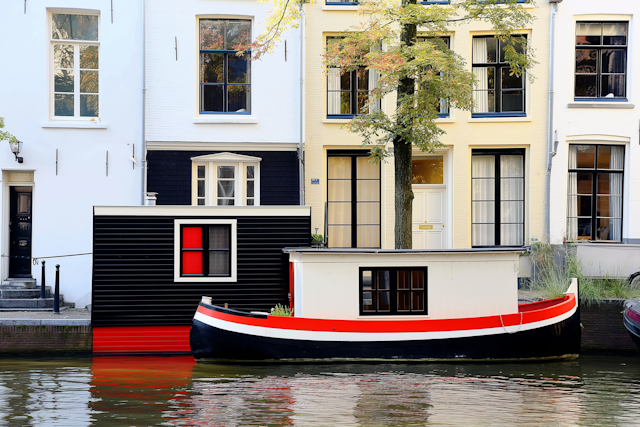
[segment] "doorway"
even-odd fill
[[[447,229],[447,187],[445,181],[445,173],[444,156],[428,156],[430,157],[414,158],[412,162],[412,190],[414,194],[412,217],[412,249],[443,249],[448,248]]]
[[[9,218],[9,278],[31,278],[31,255],[32,233],[32,187],[28,186],[10,186],[9,202],[10,207]]]

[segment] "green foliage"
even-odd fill
[[[362,67],[379,74],[378,85],[370,94],[368,105],[371,109],[369,113],[355,116],[345,127],[363,136],[363,145],[374,145],[373,154],[381,159],[389,154],[387,147],[398,142],[415,146],[428,153],[441,145],[439,139],[445,132],[434,122],[438,117],[441,100],[446,100],[450,107],[465,110],[473,110],[473,90],[475,78],[463,57],[447,47],[442,38],[456,25],[479,21],[490,24],[499,40],[505,43],[505,59],[511,66],[511,74],[519,76],[535,64],[530,39],[520,37],[518,31],[532,23],[533,17],[515,0],[452,0],[449,5],[427,7],[410,0],[362,0],[358,10],[362,23],[328,45],[324,58],[326,68],[338,68],[345,73]],[[396,109],[388,112],[373,108],[384,95],[398,93]]]
[[[2,131],[2,130],[5,126],[5,122],[3,117],[0,116],[0,141],[5,140],[6,140],[10,143],[15,142],[17,142],[17,139],[13,135],[6,131]]]
[[[616,298],[621,298],[625,299],[640,296],[640,289],[629,286],[628,280],[624,278],[615,278],[607,276],[603,278],[584,277],[583,272],[583,267],[575,252],[575,248],[571,246],[552,245],[548,243],[535,242],[532,246],[530,257],[535,273],[529,289],[539,292],[546,298],[555,298],[563,296],[570,284],[572,278],[577,278],[579,282],[579,293],[580,303],[587,306],[600,303],[603,299]],[[557,264],[554,259],[554,254],[556,259],[564,259],[564,266]]]
[[[323,236],[319,234],[313,234],[311,235],[312,239],[312,244],[315,245],[322,245],[324,242]]]
[[[274,316],[292,317],[293,315],[293,309],[290,310],[289,307],[281,304],[277,304],[276,306],[271,309],[271,315]]]

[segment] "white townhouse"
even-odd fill
[[[145,135],[147,170],[145,186],[147,192],[157,193],[157,205],[223,206],[298,205],[304,200],[300,183],[302,143],[301,98],[301,38],[299,29],[285,34],[273,53],[255,61],[249,49],[242,55],[235,54],[238,46],[249,45],[263,29],[262,23],[271,7],[253,0],[184,0],[177,6],[173,0],[146,1],[145,10]]]
[[[634,77],[640,76],[640,43],[638,43],[640,2],[624,0],[565,0],[556,4],[551,24],[555,31],[552,55],[553,80],[550,89],[553,99],[553,110],[549,141],[552,163],[550,179],[550,236],[553,243],[565,241],[575,243],[588,274],[598,276],[623,276],[640,269],[640,170],[637,166],[640,159],[639,133],[640,105],[640,86]]]
[[[82,308],[91,302],[92,211],[94,205],[140,205],[143,197],[142,155],[143,151],[142,103],[143,75],[143,1],[71,0],[0,1],[0,115],[6,119],[6,129],[22,142],[20,154],[14,154],[4,140],[0,152],[2,211],[0,217],[0,239],[1,251],[0,274],[2,279],[41,279],[41,264],[34,265],[35,258],[47,260],[47,285],[53,285],[55,264],[60,264],[61,292],[66,300]]]

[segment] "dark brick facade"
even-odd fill
[[[623,324],[623,317],[622,313],[624,300],[606,300],[600,304],[596,304],[588,307],[582,306],[580,309],[580,320],[583,327],[581,349],[584,351],[623,351],[640,352],[640,349],[635,345]]]
[[[66,354],[70,353],[79,354],[88,354],[92,352],[92,330],[91,326],[68,326],[46,325],[35,326],[19,325],[0,325],[0,354],[49,354],[53,353],[60,354]]]
[[[191,205],[191,189],[192,157],[218,153],[214,151],[148,151],[147,156],[147,192],[158,192],[157,205]],[[232,153],[262,158],[260,165],[261,174],[260,179],[261,183],[260,192],[261,205],[299,205],[299,176],[297,152],[293,151],[250,151],[236,152]]]

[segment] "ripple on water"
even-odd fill
[[[0,359],[0,425],[55,426],[123,425],[220,426],[259,425],[336,426],[406,425],[513,426],[634,425],[640,417],[640,359],[618,357],[584,357],[572,362],[537,364],[380,364],[231,366],[196,365],[191,358],[112,357],[88,359],[24,360]]]

